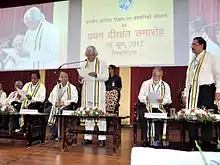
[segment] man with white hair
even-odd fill
[[[18,34],[13,40],[11,44],[9,44],[6,46],[2,48],[1,48],[0,52],[2,60],[4,64],[4,66],[0,69],[5,70],[12,69],[16,69],[22,66],[27,63],[27,57],[29,57],[29,55],[25,52],[23,52],[23,49],[24,35],[22,35]],[[24,62],[26,63],[21,63]]]
[[[24,84],[20,81],[16,81],[14,85],[14,91],[10,93],[6,100],[5,99],[4,105],[12,106],[17,112],[19,112],[21,107],[21,97],[19,95],[18,91],[22,89],[23,85]],[[0,129],[1,128],[5,130],[8,130],[9,126],[11,126],[10,128],[11,130],[16,129],[20,128],[19,127],[19,118],[18,116],[14,116],[4,115],[2,121],[0,125]],[[11,123],[8,122],[11,121]]]
[[[152,128],[150,129],[147,128],[149,124],[145,125],[145,117],[144,117],[146,112],[151,113],[166,113],[166,109],[163,107],[166,105],[172,104],[170,86],[166,82],[162,80],[163,75],[163,71],[161,67],[155,67],[152,72],[152,78],[148,80],[143,82],[139,93],[138,98],[141,104],[141,107],[139,113],[140,117],[139,122],[140,120],[141,134],[141,138],[143,142],[143,145],[146,145],[149,133],[145,132],[151,130],[150,135],[151,133],[151,139],[148,140],[150,141],[152,146],[156,147],[160,147],[162,143],[165,147],[167,145],[166,142],[166,135],[167,137],[166,130],[166,122],[157,121],[152,123]],[[151,93],[158,93],[161,97],[155,101],[157,102],[150,102],[149,97],[150,92]]]
[[[82,93],[81,106],[84,107],[96,107],[105,112],[106,105],[105,100],[106,88],[105,83],[108,79],[108,66],[105,62],[100,60],[97,56],[98,54],[96,48],[93,46],[88,46],[85,53],[87,60],[82,66],[82,72],[79,71],[79,82],[83,84],[82,89]],[[89,119],[85,121],[85,130],[88,130],[93,131],[94,129],[94,121],[95,120]],[[105,119],[101,119],[97,122],[98,128],[99,126],[99,131],[106,131],[106,121]],[[92,135],[85,134],[84,138],[84,142],[83,140],[82,145],[87,145],[92,143]],[[99,146],[104,148],[105,144],[106,136],[104,135],[100,135],[98,136],[99,142]]]
[[[60,45],[60,34],[58,29],[51,23],[46,20],[44,15],[39,8],[35,7],[31,7],[33,8],[28,9],[24,15],[24,20],[23,20],[28,29],[25,35],[24,41],[23,44],[23,51],[27,53],[29,56],[29,61],[26,61],[26,65],[22,67],[25,69],[29,68],[29,67],[34,69],[45,68],[55,68],[59,65]]]

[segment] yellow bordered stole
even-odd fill
[[[161,95],[161,99],[164,99],[165,95],[165,84],[162,80],[161,83],[161,90],[160,91]],[[162,103],[160,103],[158,108],[162,113],[166,113],[166,110],[164,108]],[[152,108],[150,103],[147,103],[147,109],[148,113],[152,113]],[[150,92],[150,87],[149,90]]]
[[[196,108],[197,104],[198,95],[199,91],[199,86],[198,81],[199,75],[201,68],[203,62],[206,54],[206,50],[202,56],[201,56],[199,61],[195,69],[193,65],[194,63],[194,59],[191,63],[189,67],[190,67],[189,70],[189,80],[188,84],[192,84],[191,83],[193,84],[188,87],[189,89],[187,90],[189,90],[187,98],[188,99],[187,102],[187,106],[188,104],[187,108]]]
[[[34,89],[31,94],[32,97],[35,97],[39,90],[41,84],[39,83],[37,83],[35,88]],[[27,98],[24,98],[23,102],[22,103],[22,108],[23,108],[27,107],[30,102]],[[27,89],[26,88],[26,93],[28,93],[28,92],[31,87],[32,83],[29,83]]]
[[[165,96],[165,85],[163,81],[161,83],[161,99],[163,100]],[[162,103],[160,103],[158,108],[161,112],[166,113],[166,110],[164,108]]]
[[[62,98],[65,93],[66,92],[67,92],[67,100],[71,100],[71,88],[70,83],[68,83],[67,88],[65,92],[62,94],[61,95],[59,98]],[[60,83],[60,88],[62,86]]]
[[[94,87],[93,85],[94,91],[94,101],[95,105],[93,106],[98,107],[99,107],[99,87],[100,85],[98,80],[95,80]],[[87,103],[87,96],[86,81],[84,81],[83,84],[84,88],[83,95],[84,95],[83,106],[86,107]],[[100,61],[97,57],[95,60],[95,65],[94,70],[95,70],[94,72],[98,75],[100,72]],[[89,63],[88,60],[85,66],[85,68],[86,70],[89,66],[88,67]]]
[[[44,30],[43,26],[43,22],[41,22],[39,26],[35,40],[34,47],[34,51],[37,51],[41,49],[41,43]],[[29,35],[28,33],[26,39],[24,43],[25,43],[26,46],[27,43],[27,39]]]

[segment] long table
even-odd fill
[[[55,115],[55,117],[59,118],[61,121],[61,145],[62,151],[68,151],[68,147],[76,146],[77,142],[77,135],[78,133],[85,134],[107,135],[112,135],[113,137],[113,154],[117,154],[116,153],[119,148],[121,144],[121,120],[129,118],[129,116],[118,116],[114,115],[106,116],[84,116],[66,115]],[[95,127],[94,131],[88,131],[76,126],[79,120],[85,120],[87,119],[93,119],[95,122]],[[100,119],[106,119],[106,123],[110,123],[111,124],[107,126],[107,131],[99,131],[97,125],[97,121]]]
[[[21,115],[24,116],[25,120],[26,120],[27,124],[26,130],[23,132],[17,132],[13,130],[1,130],[0,133],[0,138],[5,139],[24,140],[27,142],[27,147],[33,146],[32,145],[33,143],[39,141],[42,143],[46,142],[45,141],[46,133],[46,126],[47,122],[45,121],[45,117],[49,115],[45,113],[31,114],[27,114],[13,113],[11,114],[0,114],[2,116],[6,115],[10,117],[20,117]]]
[[[149,118],[145,118],[145,122],[146,126],[148,122],[149,126],[149,131],[145,131],[148,132],[148,135],[145,136],[150,138],[146,141],[146,146],[148,146],[150,145],[151,133],[151,126],[152,122],[162,122],[167,121],[167,139],[169,142],[169,128],[171,123],[177,123],[175,124],[179,127],[180,135],[180,142],[182,150],[186,149],[185,148],[186,141],[185,140],[186,132],[188,127],[188,123],[193,123],[198,125],[199,126],[202,124],[194,120],[190,121],[182,119],[177,119],[170,117],[169,117],[166,119]],[[215,131],[215,135],[214,140],[218,145],[219,130],[220,122],[218,119],[217,121],[209,122],[207,122],[213,124],[213,127]],[[133,124],[133,135],[134,145],[138,144],[137,143],[137,132],[138,124],[136,119]],[[147,129],[147,126],[146,127]]]

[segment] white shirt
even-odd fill
[[[31,98],[33,99],[31,101],[32,103],[35,102],[44,102],[46,97],[46,90],[45,86],[41,83],[40,82],[40,86],[35,96]],[[22,89],[22,90],[26,92],[26,94],[31,95],[32,95],[33,92],[37,85],[33,85],[30,81],[29,83],[26,83]],[[29,90],[28,87],[29,85],[30,85]],[[28,88],[28,91],[27,90]]]
[[[4,104],[5,101],[7,97],[6,93],[4,91],[0,91],[0,104]]]
[[[7,104],[5,105],[10,104],[14,101],[21,102],[21,99],[18,99],[17,94],[18,96],[18,91],[13,91],[15,92],[11,92],[7,98],[4,104]]]
[[[214,83],[215,83],[216,88],[216,92],[220,92],[220,58],[208,52],[207,51],[199,73],[198,82],[199,85],[208,85]],[[192,60],[194,60],[195,57],[197,61],[199,61],[201,57],[204,53],[204,51],[203,50],[196,58],[196,55],[193,55],[192,58],[189,63],[187,71],[186,83],[187,85],[188,79],[188,74]]]
[[[75,86],[71,84],[68,82],[65,86],[63,86],[60,84],[59,84],[55,86],[50,94],[49,98],[48,99],[54,106],[58,100],[58,97],[62,97],[59,99],[64,102],[64,106],[67,106],[71,104],[72,102],[77,103],[78,101],[78,92]],[[67,88],[69,84],[70,84],[71,93],[71,97],[72,98],[68,99],[67,91]]]
[[[158,83],[156,85],[154,84],[152,79],[150,79],[148,80],[143,82],[138,96],[139,101],[145,104],[147,103],[146,97],[147,98],[149,92],[160,92],[161,94],[161,86],[162,80]],[[163,81],[165,88],[165,92],[162,104],[164,105],[169,104],[173,103],[172,102],[171,97],[171,93],[169,85],[165,82]],[[151,104],[153,108],[158,108],[159,104],[159,103],[157,104]]]

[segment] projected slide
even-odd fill
[[[188,0],[189,10],[189,42],[191,47],[192,38],[197,37],[197,36],[202,37],[206,40],[207,44],[207,51],[219,57],[220,57],[220,19],[219,15],[220,13],[219,9],[220,5],[220,1],[218,0],[207,1],[205,0]],[[192,54],[191,48],[190,50],[190,54]]]
[[[84,53],[87,46],[92,45],[96,46],[99,53],[100,58],[119,66],[143,66],[155,64],[156,65],[163,64],[167,65],[174,64],[173,39],[173,0],[168,0],[164,1],[158,0],[111,0],[107,1],[99,0],[82,0],[82,6],[81,49],[81,58],[85,59]],[[93,9],[95,4],[95,10]]]
[[[41,69],[56,68],[62,63],[62,59],[61,55],[66,57],[65,50],[65,45],[61,42],[65,42],[65,40],[62,36],[66,33],[63,27],[67,29],[68,25],[68,19],[60,18],[64,16],[62,12],[68,11],[68,2],[59,2],[53,3],[42,4],[12,8],[1,9],[0,12],[1,17],[0,18],[1,27],[0,30],[0,64],[1,70],[16,70],[37,69]]]

